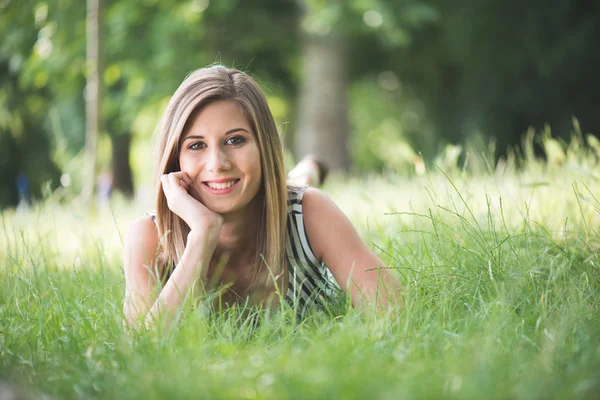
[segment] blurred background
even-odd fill
[[[0,0],[0,209],[49,197],[104,201],[111,195],[140,199],[153,196],[154,145],[151,136],[171,94],[190,71],[216,62],[244,70],[255,76],[267,96],[286,146],[289,166],[308,152],[319,155],[334,169],[354,174],[391,173],[409,176],[423,173],[427,167],[448,158],[457,160],[469,146],[487,154],[492,168],[518,151],[526,130],[544,131],[559,141],[568,141],[574,131],[600,133],[600,7],[595,0],[516,1],[498,0],[209,0]]]

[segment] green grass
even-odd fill
[[[120,258],[121,238],[129,222],[147,210],[144,206],[120,205],[90,215],[73,205],[61,206],[50,200],[26,214],[4,212],[0,232],[0,382],[16,384],[29,395],[46,394],[56,398],[144,398],[311,399],[315,398],[398,399],[404,398],[593,399],[600,393],[600,234],[600,181],[593,172],[597,165],[569,162],[553,167],[533,162],[525,171],[473,176],[458,169],[411,179],[392,177],[330,182],[325,189],[354,221],[360,234],[398,275],[405,288],[405,307],[382,318],[350,309],[335,316],[317,312],[298,322],[287,311],[273,316],[256,310],[232,310],[208,317],[188,306],[178,329],[163,337],[146,332],[130,336],[122,326],[123,275]]]

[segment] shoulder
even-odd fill
[[[158,238],[157,228],[154,219],[154,214],[147,214],[140,217],[133,221],[129,226],[127,235],[135,237],[142,237],[147,236],[154,237]]]
[[[307,187],[303,189],[300,201],[302,202],[304,213],[314,214],[318,214],[326,210],[331,207],[337,208],[337,205],[325,194],[317,188]]]
[[[316,188],[308,187],[304,192],[302,200],[302,206],[306,231],[315,252],[316,257],[323,260],[327,247],[331,244],[331,239],[337,237],[345,236],[348,230],[354,232],[354,228],[351,223],[342,211],[331,198]]]
[[[124,245],[125,249],[125,258],[124,262],[126,269],[130,264],[135,264],[142,258],[149,260],[155,258],[159,243],[158,231],[154,220],[151,215],[144,215],[131,223],[127,231]]]

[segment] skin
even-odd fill
[[[183,187],[187,189],[191,198],[209,210],[223,217],[223,223],[216,249],[218,255],[226,252],[253,251],[257,222],[253,217],[258,213],[259,205],[256,196],[261,188],[262,176],[258,143],[250,125],[237,104],[227,101],[219,101],[208,105],[198,114],[190,128],[181,139],[179,160],[181,171],[189,180],[179,180]],[[212,194],[206,184],[207,182],[222,179],[239,179],[233,192],[225,195]],[[187,223],[193,228],[194,220]],[[182,215],[186,215],[188,210],[182,211]]]
[[[126,236],[124,254],[124,267],[126,279],[126,293],[124,305],[125,321],[133,326],[141,319],[148,325],[154,325],[157,316],[166,314],[165,322],[169,322],[184,300],[184,295],[203,281],[218,280],[223,283],[230,283],[232,298],[249,296],[249,279],[255,252],[254,239],[257,234],[258,195],[261,185],[262,175],[258,145],[254,132],[237,104],[227,101],[217,101],[206,106],[196,115],[190,127],[180,140],[180,171],[161,176],[160,180],[170,210],[182,218],[191,229],[185,250],[173,273],[163,287],[158,286],[151,267],[158,251],[159,239],[154,221],[148,216],[141,217],[132,224]],[[395,278],[386,271],[368,271],[373,268],[385,266],[360,238],[351,223],[333,201],[317,189],[308,188],[304,194],[303,207],[305,228],[316,257],[326,263],[342,289],[352,296],[354,306],[374,304],[384,308],[390,299],[388,293],[401,288]],[[231,178],[236,184],[232,192],[223,195],[211,193],[206,182]],[[217,266],[222,259],[226,262],[224,270],[216,277]],[[380,296],[375,296],[376,291],[383,292]]]

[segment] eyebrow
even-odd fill
[[[247,129],[241,128],[235,128],[225,132],[225,135],[229,135],[240,131],[243,131],[249,134],[251,133],[246,130]],[[204,139],[204,136],[198,135],[191,135],[184,138],[183,141],[190,139]]]

